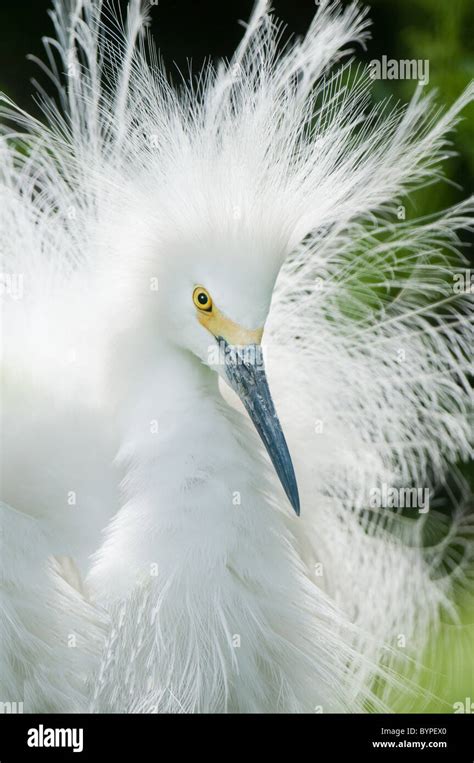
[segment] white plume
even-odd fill
[[[429,639],[446,613],[456,620],[455,586],[465,584],[473,558],[473,522],[461,484],[452,522],[436,511],[436,495],[457,462],[472,455],[469,378],[472,368],[472,310],[469,293],[455,294],[452,274],[463,268],[458,231],[472,227],[474,199],[428,218],[397,221],[396,211],[411,191],[439,180],[450,150],[449,135],[474,93],[472,84],[449,109],[439,110],[420,86],[408,106],[372,105],[368,72],[348,64],[347,55],[369,38],[366,10],[323,0],[305,37],[281,46],[281,30],[266,2],[259,0],[232,61],[206,67],[195,80],[172,86],[147,36],[148,7],[132,0],[123,25],[102,0],[54,0],[55,38],[45,40],[47,63],[38,62],[56,87],[56,102],[42,91],[44,123],[2,98],[0,150],[0,250],[5,280],[2,336],[3,544],[1,603],[5,646],[0,663],[0,700],[27,697],[28,710],[161,711],[291,711],[394,708],[393,688],[411,688]],[[135,399],[151,352],[148,340],[156,331],[149,284],[157,262],[185,263],[192,250],[238,251],[244,270],[258,257],[270,280],[278,275],[264,337],[270,385],[287,437],[300,487],[303,516],[292,519],[248,427],[230,407],[208,435],[215,460],[215,505],[206,499],[206,535],[200,514],[185,521],[171,513],[177,468],[164,454],[159,475],[138,423],[150,410]],[[222,453],[244,440],[253,443],[238,479],[272,497],[249,512],[222,517],[221,469],[235,467]],[[415,519],[371,505],[371,495],[385,487],[430,489],[431,510]],[[181,416],[189,416],[185,454],[201,447],[194,411],[217,418],[220,407],[201,403],[198,394]],[[88,593],[66,580],[50,557],[73,556],[87,580]],[[160,575],[155,579],[144,573],[160,549]],[[150,495],[161,498],[161,517],[150,520]],[[136,429],[126,429],[124,408],[136,412]],[[69,634],[79,634],[77,650],[64,648]],[[243,634],[240,649],[228,649],[235,634]]]

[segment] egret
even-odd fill
[[[436,511],[436,490],[473,447],[468,415],[472,328],[468,288],[454,289],[453,276],[463,271],[459,232],[472,226],[473,199],[422,219],[395,214],[411,192],[440,179],[451,132],[474,93],[472,85],[448,108],[440,111],[420,85],[407,106],[371,102],[372,79],[347,56],[370,37],[366,9],[322,0],[305,37],[282,44],[282,29],[265,0],[258,0],[233,58],[173,83],[148,37],[149,5],[130,0],[125,21],[103,0],[54,0],[55,39],[45,39],[46,63],[39,62],[57,91],[53,98],[38,84],[44,119],[36,119],[2,96],[0,151],[0,249],[2,257],[2,526],[0,700],[24,703],[25,712],[325,712],[393,709],[393,693],[412,691],[427,642],[447,613],[456,619],[455,589],[466,583],[473,555],[472,522],[461,492],[452,519]],[[376,496],[403,495],[426,488],[432,500],[407,513],[402,501],[385,506]]]

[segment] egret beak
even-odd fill
[[[230,345],[221,337],[216,337],[224,353],[224,358],[226,377],[230,386],[237,394],[244,405],[254,425],[264,444],[287,496],[296,514],[300,515],[300,504],[297,484],[293,466],[287,445],[273,402],[266,377],[260,345],[254,344],[242,346]]]

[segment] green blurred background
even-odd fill
[[[357,50],[357,58],[367,62],[385,55],[394,59],[428,59],[430,64],[430,79],[428,87],[437,89],[440,103],[451,104],[474,76],[474,3],[469,0],[373,0],[368,4],[373,23],[372,36],[367,51]],[[189,60],[196,72],[209,56],[214,59],[231,55],[242,34],[238,19],[248,19],[255,0],[168,0],[155,0],[156,5],[151,10],[151,30],[169,70],[187,70]],[[50,0],[3,0],[0,4],[0,88],[26,109],[35,110],[30,79],[37,76],[44,85],[45,79],[36,65],[26,59],[27,54],[42,55],[41,36],[52,34],[52,25],[46,14],[51,4]],[[460,154],[448,162],[447,175],[460,189],[444,182],[425,191],[413,199],[414,211],[420,214],[451,204],[473,191],[474,183],[474,104],[464,111],[464,117],[453,140],[454,148]],[[272,3],[276,15],[286,23],[289,34],[304,34],[313,16],[318,2],[314,0],[276,0]],[[377,99],[389,96],[406,101],[414,91],[415,83],[409,80],[377,80],[374,86],[374,94]],[[125,9],[126,0],[120,0],[119,4]]]
[[[358,58],[367,62],[385,55],[390,59],[428,59],[430,68],[429,89],[437,88],[439,103],[450,105],[474,76],[474,2],[467,0],[372,0],[370,15],[373,21],[372,38],[366,51],[358,51]],[[242,33],[237,19],[248,19],[254,0],[202,0],[198,3],[191,0],[159,0],[152,10],[152,31],[168,68],[187,69],[189,59],[196,72],[208,56],[215,58],[231,55]],[[474,699],[474,617],[471,605],[464,600],[461,607],[462,626],[457,628],[447,622],[432,639],[425,661],[422,688],[415,697],[394,696],[394,709],[451,713],[456,703],[464,703],[466,710]],[[42,56],[41,36],[51,34],[53,28],[46,14],[50,0],[1,0],[0,9],[0,88],[27,110],[39,113],[32,98],[31,77],[38,77],[43,84],[45,79],[34,64],[26,60],[27,53]],[[452,138],[453,148],[458,154],[447,162],[445,172],[451,183],[439,183],[410,196],[406,215],[424,215],[455,203],[474,191],[474,104],[464,110],[463,119]],[[275,0],[273,6],[277,16],[287,23],[289,32],[303,34],[315,13],[314,0]],[[415,88],[414,81],[392,80],[377,80],[374,85],[375,98],[409,99]],[[459,465],[467,481],[473,482],[473,466]],[[462,237],[466,244],[473,244],[472,234],[465,233]],[[473,263],[472,246],[463,252]],[[450,500],[447,494],[445,511],[450,512]]]

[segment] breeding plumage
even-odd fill
[[[0,658],[0,699],[25,701],[25,709],[172,712],[361,710],[393,706],[392,687],[409,689],[429,637],[446,609],[455,618],[454,585],[464,583],[472,555],[472,519],[461,504],[449,528],[427,547],[425,534],[443,526],[434,509],[415,518],[372,505],[373,491],[381,486],[437,488],[452,463],[469,456],[472,445],[468,420],[471,320],[468,294],[454,294],[451,273],[462,265],[456,231],[472,225],[473,199],[427,219],[398,221],[394,211],[408,191],[439,179],[449,134],[474,91],[471,86],[448,111],[438,112],[420,87],[407,107],[371,105],[368,73],[337,62],[369,37],[366,11],[323,1],[305,38],[279,48],[280,29],[264,1],[258,2],[233,60],[203,71],[196,81],[172,86],[145,36],[147,9],[133,0],[123,29],[100,0],[55,0],[56,41],[46,41],[49,74],[57,87],[58,103],[44,97],[44,125],[3,100],[3,131],[0,146],[2,271],[21,280],[21,299],[6,291],[3,310],[2,651]],[[299,519],[297,489],[285,442],[266,390],[258,347],[261,328],[269,383],[295,469],[301,508]],[[239,392],[275,465],[274,469],[230,386]],[[257,352],[255,360],[227,359],[235,344]]]

